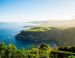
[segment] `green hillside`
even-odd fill
[[[75,28],[74,27],[72,28],[66,28],[68,29],[63,28],[51,27],[33,27],[35,28],[31,28],[27,30],[22,30],[20,33],[16,35],[16,39],[25,40],[29,40],[38,42],[42,42],[49,43],[50,41],[54,41],[58,44],[57,45],[61,46],[59,45],[68,45],[69,46],[70,45],[75,46]]]

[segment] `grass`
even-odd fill
[[[34,27],[36,28],[32,28],[26,31],[38,32],[43,32],[51,29],[48,27]]]

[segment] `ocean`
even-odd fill
[[[26,30],[32,27],[38,26],[39,24],[38,23],[34,23],[24,22],[16,23],[18,22],[0,22],[0,43],[4,42],[7,46],[9,44],[13,44],[19,49],[24,48],[28,48],[26,49],[33,47],[35,45],[33,44],[37,42],[31,43],[31,42],[27,40],[28,41],[16,40],[15,36],[21,32],[22,30]],[[56,47],[56,43],[55,42],[51,42],[49,43],[52,47]]]
[[[20,23],[22,22],[19,23],[15,22],[0,22],[0,43],[4,42],[6,45],[11,44],[9,43],[13,44],[18,48],[30,48],[33,44],[28,41],[24,41],[24,42],[16,40],[15,37],[19,32],[20,34],[20,31],[29,29],[30,28],[33,26],[37,26],[39,24],[30,23],[24,22]]]

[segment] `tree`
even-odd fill
[[[50,53],[52,49],[47,45],[45,44],[41,44],[39,49],[39,53],[40,57],[50,58],[49,57]]]
[[[6,47],[4,43],[1,43],[0,46],[0,52],[1,58],[5,57],[4,56],[5,51]]]
[[[5,56],[8,58],[12,58],[16,57],[16,53],[17,49],[13,44],[9,44],[6,49],[5,52]]]
[[[1,43],[0,46],[0,51],[3,50],[5,50],[6,47],[4,43]]]

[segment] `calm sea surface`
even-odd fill
[[[15,39],[15,35],[19,33],[20,31],[25,29],[26,31],[28,28],[32,28],[29,26],[36,26],[38,24],[28,23],[18,23],[4,22],[0,22],[0,43],[4,42],[7,46],[9,43],[15,44],[17,47],[18,48],[22,48],[22,47],[26,48],[30,48],[33,44],[27,41],[26,42],[18,41]],[[25,27],[24,28],[24,26],[25,26]]]

